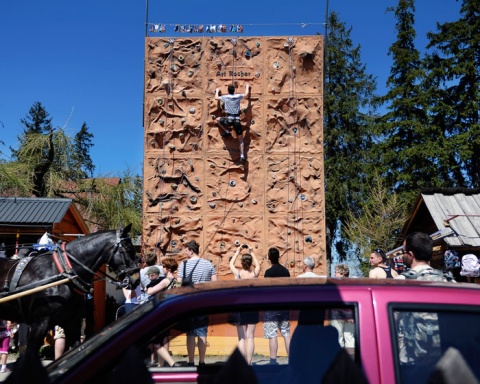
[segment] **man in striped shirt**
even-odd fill
[[[211,262],[199,257],[199,245],[196,241],[192,240],[186,244],[185,250],[187,257],[180,265],[178,269],[178,279],[181,283],[182,280],[190,277],[193,284],[217,280],[217,276],[215,268]],[[187,341],[188,365],[193,367],[194,363],[195,345],[196,337],[198,337],[199,365],[205,365],[205,359],[207,343],[206,336],[207,338],[208,316],[204,317],[196,317],[191,319],[195,327],[187,332]]]

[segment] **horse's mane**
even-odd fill
[[[86,251],[94,251],[96,248],[98,243],[106,237],[110,237],[115,235],[115,231],[109,230],[102,230],[79,238],[70,242],[71,246],[76,248],[80,247]]]

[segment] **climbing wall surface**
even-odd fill
[[[292,277],[302,273],[302,261],[305,256],[313,256],[319,263],[314,272],[326,274],[323,148],[323,36],[292,37],[192,38],[146,38],[144,123],[145,137],[144,168],[143,251],[185,259],[184,244],[194,238],[200,245],[200,254],[215,264],[219,278],[232,278],[229,268],[229,260],[239,244],[250,243],[262,265],[262,275],[269,266],[266,256],[269,247],[276,246],[281,252],[280,262],[288,268]],[[221,137],[216,119],[224,115],[220,102],[214,98],[216,88],[227,95],[227,85],[236,84],[236,93],[245,93],[245,84],[251,84],[250,98],[242,100],[240,117],[244,130],[246,162],[239,161],[239,145],[235,135],[225,138]]]

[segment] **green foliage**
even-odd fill
[[[132,235],[140,235],[142,230],[141,213],[141,203],[139,208],[138,202],[142,195],[142,185],[139,181],[139,176],[133,174],[129,171],[125,171],[121,178],[116,178],[106,177],[80,180],[70,192],[74,194],[76,202],[83,207],[87,222],[92,226],[98,229],[107,229],[116,228],[127,223],[132,223]]]
[[[324,104],[324,141],[326,210],[327,238],[327,257],[331,259],[332,247],[336,246],[336,252],[341,259],[345,258],[350,245],[345,237],[340,237],[340,241],[336,241],[350,210],[356,210],[361,202],[367,197],[364,192],[366,182],[369,178],[369,169],[372,165],[370,154],[370,149],[372,145],[372,120],[371,111],[375,110],[371,102],[375,88],[375,80],[372,76],[365,73],[365,65],[361,62],[360,47],[353,45],[350,36],[351,30],[347,30],[336,14],[331,12],[328,21],[329,25],[328,44],[325,67]]]
[[[90,177],[93,177],[93,173],[95,169],[95,167],[89,154],[90,148],[94,145],[92,140],[94,135],[89,132],[87,124],[83,123],[80,130],[75,136],[73,140],[73,149],[71,159],[73,173],[72,176],[73,179],[78,179]]]
[[[362,202],[358,211],[350,211],[347,216],[344,232],[346,236],[352,243],[356,244],[356,253],[360,263],[360,268],[365,276],[368,276],[369,265],[368,260],[373,249],[379,248],[385,250],[389,250],[394,248],[400,234],[400,230],[407,219],[408,211],[408,207],[406,203],[400,199],[396,193],[392,193],[382,178],[377,173],[369,187],[369,199]]]
[[[62,128],[53,128],[48,114],[43,106],[37,102],[30,109],[26,118],[21,120],[25,127],[19,138],[20,147],[12,150],[12,161],[0,161],[0,194],[13,196],[62,197],[72,198],[79,205],[86,220],[92,230],[117,228],[132,222],[134,235],[140,235],[142,228],[141,220],[142,204],[142,178],[127,171],[121,178],[103,177],[92,178],[95,167],[88,152],[93,145],[93,137],[85,122],[73,138],[69,137]]]
[[[448,22],[437,26],[437,33],[429,33],[428,37],[430,41],[428,46],[432,51],[426,56],[425,63],[428,73],[424,81],[424,87],[428,95],[431,124],[438,133],[438,147],[442,149],[441,155],[438,159],[439,167],[439,173],[441,177],[450,180],[451,186],[472,187],[480,187],[480,127],[479,122],[480,88],[480,21],[478,0],[462,0],[461,17],[456,22]]]

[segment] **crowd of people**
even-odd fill
[[[158,263],[155,257],[147,259],[145,267],[141,271],[141,285],[135,290],[124,290],[125,298],[125,308],[127,312],[146,301],[156,293],[182,285],[188,285],[217,280],[217,272],[213,264],[199,256],[199,244],[192,240],[185,244],[186,259],[178,265],[177,261],[168,257]],[[375,279],[404,279],[445,280],[444,273],[434,269],[429,264],[432,254],[433,242],[428,234],[417,232],[407,236],[403,244],[403,261],[405,272],[398,273],[391,265],[384,250],[376,249],[370,253],[369,263],[371,267],[368,277]],[[287,358],[289,354],[291,340],[289,311],[264,311],[263,316],[263,334],[269,344],[269,364],[276,365],[279,345],[278,336],[282,336]],[[237,327],[238,347],[248,364],[252,364],[255,347],[254,338],[256,327],[260,320],[258,312],[240,312],[229,318],[229,323]],[[244,244],[238,246],[228,265],[235,280],[255,279],[260,276],[261,264],[250,245]],[[207,347],[208,317],[197,317],[191,320],[192,327],[186,333],[186,342],[188,357],[187,365],[195,366],[195,349],[198,348],[198,365],[204,365]],[[327,314],[330,324],[338,330],[340,347],[354,348],[354,320],[353,311],[348,309],[340,310],[332,309]],[[152,344],[151,366],[162,365],[174,366],[176,365],[168,350],[170,334],[161,334]],[[290,271],[280,263],[280,251],[273,247],[268,250],[267,258],[271,266],[264,271],[264,278],[290,277]],[[308,256],[303,259],[303,272],[297,278],[327,277],[314,272],[317,263],[314,257]],[[341,263],[334,266],[334,276],[338,278],[347,278],[351,275],[348,265]],[[156,363],[155,354],[160,362]]]

